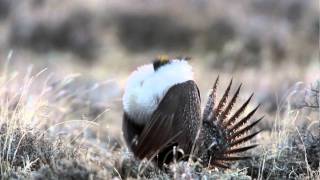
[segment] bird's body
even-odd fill
[[[233,137],[233,132],[228,129],[226,123],[234,126],[234,122],[224,122],[235,101],[237,93],[223,112],[222,109],[226,104],[226,97],[221,100],[217,108],[214,110],[214,101],[216,82],[202,116],[201,112],[200,93],[194,80],[192,68],[185,59],[159,59],[149,65],[145,65],[139,68],[130,75],[123,98],[123,106],[124,110],[123,123],[123,132],[127,144],[136,157],[140,159],[146,158],[148,159],[155,158],[160,166],[164,163],[168,163],[178,157],[173,157],[173,149],[181,150],[179,158],[194,156],[201,158],[203,163],[209,165],[226,166],[219,161],[227,160],[225,153],[231,150],[238,137]],[[224,94],[227,96],[229,90]],[[243,123],[238,126],[242,127]],[[236,148],[234,152],[238,152]],[[239,135],[243,134],[241,131]],[[241,148],[239,152],[243,151]]]
[[[159,161],[165,161],[166,157],[172,149],[165,146],[177,145],[175,142],[180,142],[178,146],[186,152],[190,151],[195,140],[200,123],[200,97],[198,89],[193,79],[192,67],[184,60],[172,60],[170,64],[164,65],[155,69],[153,65],[146,65],[137,69],[129,78],[123,100],[124,114],[124,121],[123,125],[125,138],[130,148],[138,157],[142,158],[146,157],[150,158],[157,154],[157,150],[166,148],[169,152],[162,152],[163,156]],[[150,132],[145,135],[142,133],[145,128]],[[151,123],[156,123],[156,126],[150,126]]]

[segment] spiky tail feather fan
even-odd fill
[[[253,96],[253,93],[246,101],[233,115],[229,116],[233,107],[237,100],[241,87],[241,83],[240,85],[229,102],[227,102],[232,83],[232,79],[230,82],[220,101],[216,104],[216,94],[219,78],[218,76],[210,93],[203,114],[203,123],[197,143],[198,147],[197,152],[205,166],[227,168],[229,167],[227,162],[248,159],[251,157],[245,156],[238,156],[235,154],[244,152],[257,146],[258,145],[251,145],[242,147],[241,145],[248,141],[258,134],[260,131],[252,133],[248,135],[247,134],[263,117],[250,124],[248,122],[259,107],[259,105],[254,109],[242,118],[238,120],[245,110]]]

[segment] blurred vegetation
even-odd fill
[[[163,51],[186,50],[190,49],[194,40],[195,32],[189,27],[176,20],[169,16],[152,14],[128,14],[124,15],[120,15],[117,19],[118,37],[121,43],[129,50],[133,52],[141,51],[156,50]]]
[[[320,177],[319,160],[319,87],[320,80],[319,35],[319,3],[313,0],[268,0],[230,1],[182,0],[161,2],[153,1],[135,1],[71,0],[64,2],[57,0],[0,0],[0,150],[0,179],[110,179],[143,178],[178,179],[186,178],[259,179],[315,179]],[[201,168],[197,162],[172,164],[166,173],[161,171],[148,162],[136,160],[125,146],[120,130],[122,117],[121,96],[125,81],[130,72],[139,65],[150,62],[154,57],[162,54],[168,54],[172,56],[191,56],[197,82],[203,98],[211,86],[215,77],[220,73],[222,86],[226,85],[224,80],[234,77],[235,81],[244,83],[243,98],[255,91],[254,104],[262,103],[259,114],[267,116],[257,127],[266,130],[254,140],[261,146],[247,153],[254,159],[235,163],[230,170],[212,169]]]
[[[239,65],[258,65],[267,60],[276,62],[289,61],[309,61],[314,53],[318,50],[317,46],[319,35],[319,12],[312,0],[301,1],[297,0],[286,0],[282,1],[268,0],[252,0],[245,3],[235,2],[216,2],[194,1],[165,3],[161,4],[153,3],[137,3],[131,6],[125,1],[113,4],[104,3],[98,0],[85,4],[80,0],[74,0],[64,4],[54,0],[41,0],[15,1],[1,0],[0,5],[3,28],[7,28],[7,37],[1,45],[2,49],[14,49],[18,47],[30,49],[38,53],[46,53],[50,51],[62,51],[69,52],[89,61],[97,59],[113,46],[119,46],[124,48],[130,53],[144,53],[150,51],[177,53],[183,53],[199,51],[203,54],[217,54],[216,58],[209,60],[215,62],[219,68],[224,67],[224,63],[230,64],[229,59]],[[228,7],[224,12],[220,7]],[[265,54],[269,54],[267,59]],[[178,11],[175,6],[180,8]]]

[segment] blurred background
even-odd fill
[[[288,179],[294,177],[301,179],[315,179],[319,176],[320,142],[319,130],[320,76],[319,41],[320,9],[318,0],[227,0],[177,0],[171,1],[147,0],[0,0],[0,147],[4,147],[0,156],[0,179],[3,172],[16,179],[20,177],[39,177],[37,179],[50,179],[47,175],[57,176],[52,179],[81,179],[89,179],[89,175],[100,174],[101,179],[110,179],[115,176],[136,177],[139,172],[140,162],[135,162],[125,145],[121,133],[122,109],[121,100],[127,77],[136,67],[150,62],[156,57],[166,54],[173,58],[179,56],[192,58],[191,63],[195,72],[195,79],[201,92],[203,103],[216,78],[220,74],[220,82],[217,95],[219,99],[232,77],[234,81],[233,92],[240,83],[244,83],[236,107],[254,92],[255,96],[247,109],[248,112],[261,102],[260,108],[253,119],[265,116],[264,120],[258,124],[255,130],[265,130],[252,140],[261,145],[250,153],[254,160],[234,163],[234,167],[245,171],[255,179]],[[204,170],[202,175],[218,172]],[[231,171],[221,172],[226,175],[235,173]],[[196,167],[192,173],[199,174]],[[6,143],[9,138],[12,142]]]
[[[120,111],[110,111],[107,116],[115,116],[116,121],[121,122],[121,94],[128,75],[138,66],[149,62],[159,55],[167,54],[172,57],[181,56],[191,56],[197,81],[203,94],[207,93],[217,75],[220,74],[222,86],[226,86],[229,80],[233,77],[236,83],[244,82],[243,98],[247,97],[252,91],[256,93],[255,103],[263,103],[263,113],[272,114],[279,109],[282,97],[288,94],[288,89],[301,88],[301,81],[306,87],[318,81],[320,76],[319,53],[319,2],[312,0],[252,0],[242,1],[232,0],[228,1],[212,0],[164,1],[148,0],[94,0],[90,1],[82,0],[71,0],[62,2],[58,0],[0,0],[0,66],[9,65],[9,72],[27,72],[32,66],[32,72],[36,73],[45,70],[44,80],[49,76],[53,83],[70,76],[77,80],[66,88],[66,92],[77,92],[77,98],[88,102],[91,108],[97,106],[97,110],[90,110],[88,114],[98,115],[107,106]],[[6,61],[9,54],[10,62]]]

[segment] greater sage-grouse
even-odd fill
[[[258,119],[249,125],[248,121],[257,110],[259,106],[250,111],[246,116],[240,117],[248,105],[253,95],[248,98],[240,108],[230,115],[232,108],[235,104],[240,91],[241,85],[238,88],[229,102],[227,102],[230,89],[232,84],[231,80],[220,101],[216,102],[216,93],[219,77],[216,80],[210,93],[202,114],[201,113],[200,93],[196,84],[193,78],[193,71],[186,58],[177,59],[159,58],[151,64],[141,66],[131,74],[128,80],[123,98],[123,106],[124,110],[123,121],[123,133],[127,144],[130,149],[138,159],[152,159],[160,167],[175,160],[187,160],[190,158],[198,159],[204,167],[215,167],[228,168],[229,164],[228,161],[235,161],[251,158],[246,156],[236,156],[235,154],[244,152],[257,146],[258,145],[241,146],[260,132],[248,133],[262,118]]]

